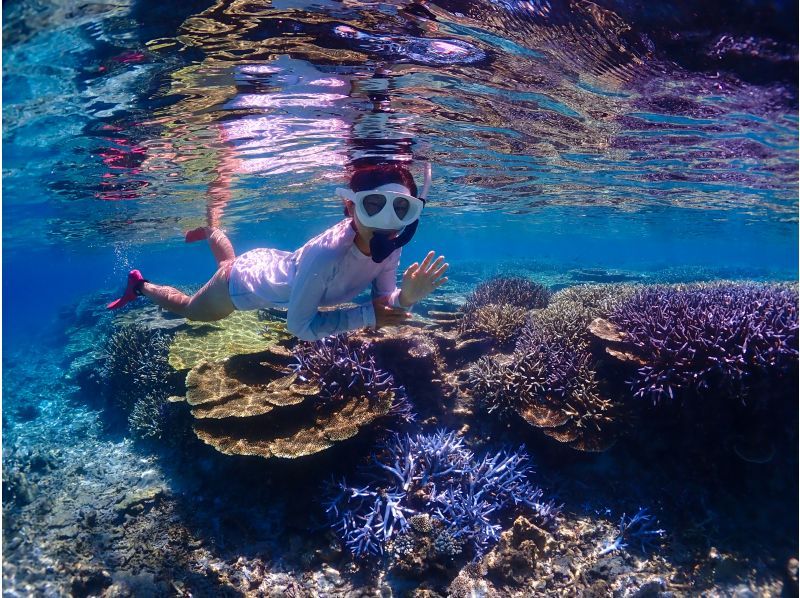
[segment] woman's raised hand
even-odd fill
[[[408,307],[429,295],[434,290],[446,282],[448,278],[443,276],[450,264],[444,263],[444,256],[440,256],[434,261],[435,251],[430,251],[421,264],[416,262],[407,268],[404,274],[399,299],[400,305]]]

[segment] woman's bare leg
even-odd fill
[[[191,297],[172,287],[157,285],[144,281],[139,288],[141,294],[149,298],[162,308],[191,320],[202,321],[214,321],[224,318],[232,313],[235,309],[228,291],[228,282],[229,272],[232,265],[232,260],[222,262],[217,272],[200,290]]]
[[[223,231],[214,227],[200,227],[187,232],[185,237],[187,242],[195,242],[203,239],[207,239],[212,252],[218,265],[235,258],[235,253],[232,244]]]

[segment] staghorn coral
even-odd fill
[[[508,349],[513,346],[527,320],[527,309],[508,304],[491,304],[478,308],[463,317],[461,331],[462,337],[468,337],[491,338],[500,350]]]
[[[469,369],[469,381],[473,395],[481,406],[489,412],[497,411],[502,414],[515,412],[530,425],[541,429],[548,436],[579,450],[588,451],[606,450],[614,442],[616,422],[620,406],[601,395],[592,357],[584,348],[572,344],[567,340],[530,330],[520,340],[513,356],[503,362],[490,358],[483,358]]]
[[[274,347],[262,353],[238,355],[220,362],[202,362],[187,374],[186,402],[191,406],[195,435],[222,453],[271,457],[295,458],[320,452],[354,436],[381,417],[409,420],[413,418],[409,401],[402,387],[395,387],[392,376],[375,366],[374,359],[357,344],[340,337],[298,347],[293,355]]]
[[[630,542],[636,542],[642,553],[652,550],[666,535],[665,530],[655,527],[658,523],[646,508],[640,507],[635,515],[628,517],[623,513],[618,524],[616,535],[602,544],[597,552],[598,556],[619,550],[627,548]]]
[[[627,284],[608,284],[606,285],[578,285],[561,290],[552,297],[546,308],[531,312],[527,324],[520,332],[521,343],[528,336],[541,334],[551,337],[560,338],[575,346],[586,347],[588,343],[587,326],[594,318],[607,316],[621,301],[635,293],[638,286]]]
[[[133,435],[140,438],[155,437],[161,438],[169,431],[171,419],[168,413],[167,397],[174,393],[179,386],[179,380],[167,362],[169,335],[160,330],[153,330],[138,324],[126,324],[116,329],[107,340],[104,349],[104,358],[100,369],[101,391],[108,400],[128,418],[128,428]]]
[[[401,386],[395,386],[394,377],[388,372],[377,367],[374,355],[368,353],[364,345],[349,341],[347,335],[338,335],[310,343],[301,344],[294,351],[296,362],[292,367],[301,381],[313,384],[318,387],[321,398],[331,400],[341,399],[345,396],[359,396],[374,399],[391,394],[393,398],[391,413],[407,421],[412,421],[414,417],[405,389]]]
[[[440,318],[437,322],[445,327],[456,325],[459,336],[464,339],[477,338],[490,338],[500,350],[506,350],[512,346],[525,323],[528,310],[542,308],[547,305],[550,295],[549,289],[524,277],[497,277],[479,284],[468,297],[461,311],[461,317],[449,320]]]
[[[605,397],[600,390],[594,360],[589,350],[589,336],[585,327],[599,314],[606,314],[616,305],[635,292],[635,285],[614,284],[610,285],[579,285],[562,290],[555,294],[545,308],[529,312],[527,323],[519,332],[514,352],[510,358],[482,358],[468,369],[468,383],[479,405],[490,413],[497,412],[501,417],[515,412],[530,425],[542,429],[545,434],[578,450],[591,451],[606,450],[614,441],[616,424],[621,412],[621,404]]]
[[[773,378],[779,380],[796,367],[798,354],[797,293],[787,286],[755,284],[717,284],[713,285],[692,285],[682,288],[656,287],[644,289],[621,303],[608,318],[645,364],[638,369],[630,384],[635,396],[649,398],[656,402],[667,397],[674,398],[676,394],[712,392],[745,397],[752,382]]]
[[[427,527],[419,518],[428,514],[432,531],[438,526],[449,535],[439,539],[438,548],[453,556],[461,545],[477,558],[498,540],[503,517],[518,508],[526,508],[548,524],[553,523],[554,511],[552,504],[542,502],[542,492],[527,480],[530,470],[524,450],[497,452],[478,461],[455,433],[442,430],[432,435],[396,436],[385,444],[359,472],[360,481],[351,485],[344,481],[331,484],[327,510],[331,523],[353,554],[359,557],[383,554],[389,543],[400,536],[400,550],[413,550],[414,543],[407,534],[416,526],[423,530]]]
[[[494,358],[483,356],[467,370],[469,386],[480,407],[490,413],[496,412],[500,417],[507,417],[516,412],[519,401],[517,376],[514,369]]]
[[[496,305],[505,304],[529,310],[542,308],[546,307],[550,298],[550,291],[544,286],[523,277],[495,277],[478,285],[474,291],[468,296],[462,309],[465,314],[470,314],[482,307],[489,305]]]

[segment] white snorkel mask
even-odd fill
[[[343,188],[336,188],[337,196],[353,202],[356,208],[356,214],[360,222],[365,226],[376,229],[370,242],[371,255],[374,262],[380,263],[396,249],[408,243],[415,233],[433,176],[430,162],[425,164],[425,178],[420,198],[409,195],[404,186],[394,183],[382,185],[375,189],[357,192]],[[389,238],[389,234],[405,229],[395,238]]]

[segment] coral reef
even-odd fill
[[[503,414],[516,413],[531,426],[539,428],[548,436],[579,450],[586,451],[603,451],[615,442],[620,406],[615,402],[602,396],[590,353],[562,338],[528,330],[518,343],[513,355],[508,358],[483,358],[470,368],[468,381],[472,394],[486,411]]]
[[[530,335],[544,335],[551,338],[560,338],[576,347],[585,348],[588,344],[590,338],[586,329],[589,323],[596,318],[606,316],[624,299],[636,292],[639,286],[627,284],[610,284],[606,285],[579,285],[563,289],[554,294],[547,306],[543,309],[530,312],[529,321],[519,334],[522,339]]]
[[[458,321],[458,331],[461,338],[487,338],[492,340],[498,350],[502,351],[511,348],[526,322],[527,312],[532,309],[540,309],[546,306],[550,297],[550,291],[542,285],[521,277],[497,277],[480,284],[476,288],[467,298]]]
[[[296,347],[294,355],[278,347],[260,353],[237,355],[219,362],[202,362],[190,371],[186,380],[187,391],[185,400],[190,405],[194,432],[202,440],[223,453],[272,457],[296,458],[320,452],[354,436],[377,419],[387,417],[408,421],[413,418],[410,404],[403,388],[395,386],[392,376],[375,366],[374,358],[357,345],[340,336]],[[185,399],[173,396],[174,402]]]
[[[630,543],[635,543],[642,553],[652,550],[659,540],[663,540],[666,534],[665,530],[656,527],[657,522],[647,509],[640,507],[634,515],[629,517],[623,514],[620,519],[615,536],[611,539],[605,541],[598,551],[598,557],[628,547]]]
[[[167,399],[180,388],[180,379],[168,364],[169,335],[158,329],[154,330],[139,324],[127,324],[115,329],[106,342],[99,375],[101,394],[112,406],[127,417],[129,430],[134,436],[142,438],[153,437],[160,438],[169,434],[170,424],[174,423]]]
[[[360,343],[375,358],[375,362],[381,369],[391,372],[395,382],[405,388],[408,395],[414,397],[415,409],[419,412],[421,417],[435,417],[440,420],[448,417],[458,397],[458,386],[447,360],[453,355],[455,340],[432,330],[424,330],[411,326],[400,326],[374,331],[369,331],[351,334],[351,341]]]
[[[511,528],[502,533],[498,545],[486,556],[485,561],[488,575],[499,579],[503,582],[521,585],[535,573],[535,565],[551,554],[555,548],[555,541],[551,533],[520,515],[514,522]]]
[[[504,304],[526,309],[540,309],[546,307],[550,298],[550,291],[544,286],[524,277],[514,276],[499,276],[480,283],[468,297],[462,309],[464,313],[468,315],[485,306]]]
[[[630,382],[634,395],[658,401],[678,394],[712,392],[744,397],[749,387],[765,378],[780,379],[797,364],[798,350],[797,293],[787,287],[752,284],[731,285],[727,284],[682,288],[657,287],[644,289],[620,304],[607,318],[624,340],[645,363]]]
[[[210,323],[186,321],[186,326],[175,334],[169,348],[169,363],[175,370],[189,370],[202,361],[217,361],[236,354],[254,353],[263,351],[270,345],[288,338],[285,328],[285,323],[263,311],[236,311],[224,319]]]
[[[503,518],[518,508],[522,508],[537,516],[546,524],[553,523],[554,511],[552,504],[543,502],[542,491],[532,485],[528,478],[531,471],[526,453],[521,448],[516,451],[502,451],[477,460],[456,433],[443,430],[429,435],[398,435],[382,446],[369,465],[361,469],[358,482],[350,484],[343,480],[333,484],[326,510],[334,527],[352,553],[358,557],[383,554],[389,542],[400,536],[400,548],[395,544],[394,551],[414,548],[405,535],[411,525],[410,520],[413,516],[428,515],[450,535],[439,542],[440,548],[447,546],[451,556],[458,553],[459,546],[474,559],[483,554],[489,546],[498,541]]]
[[[512,347],[526,322],[528,313],[526,309],[508,304],[491,304],[478,308],[463,317],[462,324],[462,337],[492,338],[498,349],[502,351]]]

